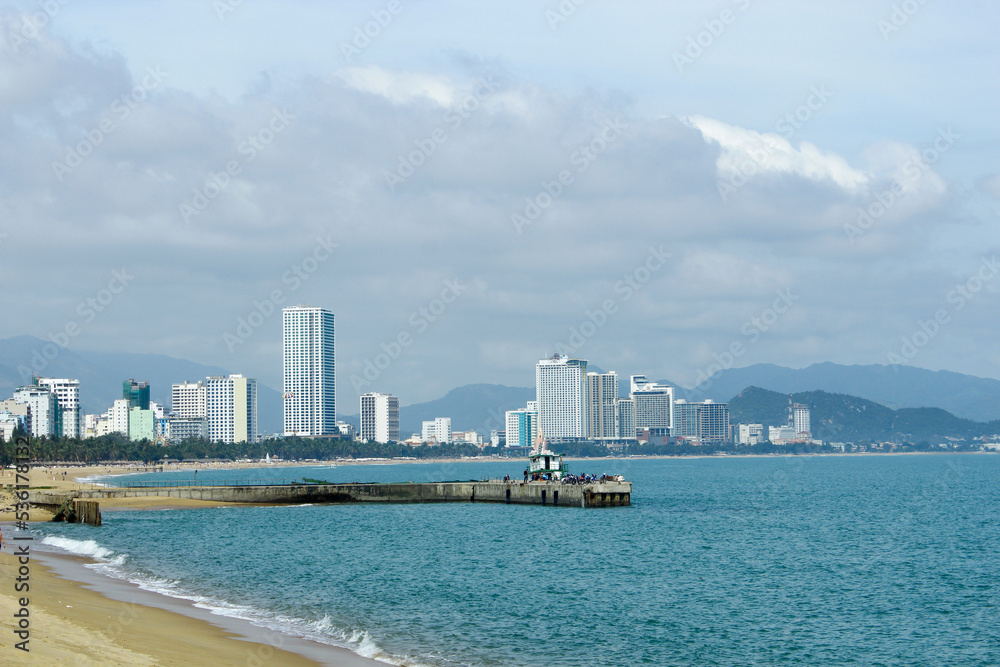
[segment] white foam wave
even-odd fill
[[[243,620],[255,626],[292,636],[347,649],[361,656],[387,664],[422,667],[423,663],[416,661],[411,657],[394,655],[384,651],[366,630],[350,630],[336,625],[328,614],[315,621],[287,616],[250,605],[232,603],[216,597],[197,594],[183,588],[180,581],[162,578],[148,573],[137,572],[126,567],[127,555],[101,546],[95,540],[78,540],[55,536],[46,536],[41,543],[79,555],[89,556],[100,561],[85,566],[109,578],[126,580],[144,590],[169,597],[190,601],[193,605],[217,615]]]
[[[106,560],[116,552],[99,545],[95,540],[77,540],[69,538],[54,536],[47,536],[42,540],[42,544],[53,546],[74,554],[92,557],[97,559]]]

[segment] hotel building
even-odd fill
[[[336,411],[335,340],[335,318],[333,312],[317,307],[296,306],[282,309],[283,340],[283,411],[284,432],[286,436],[297,435],[308,436],[338,434]]]
[[[371,441],[383,443],[399,441],[399,409],[398,398],[392,395],[377,393],[366,393],[360,397],[360,421],[361,425],[359,437],[361,441]]]
[[[619,429],[617,425],[615,405],[618,398],[618,375],[614,372],[601,374],[592,372],[586,374],[587,384],[587,393],[588,407],[587,411],[588,423],[588,438],[600,440],[619,439]]]
[[[243,442],[258,443],[257,405],[257,380],[239,375],[208,377],[206,381],[206,413],[208,424],[208,436],[211,441],[231,444]]]
[[[536,366],[536,398],[538,405],[538,428],[547,439],[575,438],[583,438],[587,436],[587,360],[569,359],[566,355],[557,355],[550,358],[540,360]]]
[[[59,424],[56,435],[74,438],[83,437],[82,420],[80,410],[79,391],[80,383],[78,379],[65,379],[37,378],[37,384],[48,388],[50,392],[56,395],[58,408],[60,413]]]

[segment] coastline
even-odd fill
[[[105,485],[92,481],[101,477],[139,474],[154,471],[142,466],[43,466],[33,466],[29,474],[30,488],[48,488],[54,491],[67,491],[101,488]],[[226,469],[288,468],[353,465],[377,465],[512,462],[520,459],[488,458],[436,458],[432,459],[399,459],[308,461],[181,463],[155,467],[164,471]],[[796,457],[845,457],[989,454],[996,452],[970,452],[939,451],[935,452],[837,452],[798,454],[773,453],[769,454],[709,454],[585,457],[566,456],[564,460],[576,463],[613,461],[622,464],[632,460],[689,459],[726,459]],[[100,507],[110,509],[170,509],[247,506],[247,503],[233,503],[158,497],[103,499]],[[2,487],[15,484],[15,471],[8,469],[0,470],[0,522],[15,520],[13,491]],[[28,521],[49,521],[53,512],[38,508],[31,508]]]
[[[3,586],[0,590],[0,615],[8,626],[23,594],[29,600],[30,636],[27,653],[14,647],[18,637],[9,632],[0,633],[0,654],[4,665],[60,664],[141,666],[150,665],[190,665],[194,666],[279,664],[294,667],[368,667],[382,663],[365,658],[343,648],[317,643],[258,627],[239,619],[217,615],[196,607],[191,602],[140,589],[137,585],[105,576],[83,567],[90,559],[33,550],[30,563],[30,592],[14,593],[14,581],[18,566],[10,539],[0,558]]]

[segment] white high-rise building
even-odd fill
[[[80,384],[78,379],[67,379],[37,378],[38,385],[48,387],[50,391],[56,395],[60,415],[59,424],[56,435],[75,438],[83,438],[82,417],[80,410],[79,391]]]
[[[115,400],[111,409],[108,414],[110,424],[108,433],[119,433],[127,436],[129,433],[129,418],[130,404],[129,399],[124,398]]]
[[[635,404],[633,399],[623,399],[619,398],[615,404],[615,415],[618,438],[632,440],[636,439],[635,412]]]
[[[550,358],[540,360],[536,366],[536,398],[538,405],[538,428],[547,439],[567,438],[584,438],[587,434],[587,369],[587,360],[571,359],[564,355],[557,355]]]
[[[688,402],[684,400],[677,400],[674,404],[673,436],[685,438],[701,444],[718,444],[730,441],[730,430],[728,404],[724,403],[715,403],[709,399],[702,402]]]
[[[377,393],[365,393],[360,398],[361,409],[360,416],[361,427],[359,437],[363,441],[371,441],[383,443],[399,441],[399,411],[398,398],[392,395]]]
[[[526,409],[507,411],[505,417],[505,438],[507,447],[529,447],[533,446],[538,433],[538,411],[529,407]],[[528,406],[537,405],[537,401],[529,401]]]
[[[284,435],[325,435],[338,433],[336,412],[335,339],[335,318],[333,312],[317,307],[296,306],[283,309],[283,383]]]
[[[192,382],[187,381],[172,385],[171,402],[171,410],[175,417],[182,418],[199,418],[207,416],[207,389],[203,381]]]
[[[615,405],[618,398],[618,376],[614,371],[603,374],[592,372],[587,373],[588,426],[587,434],[590,439],[616,439],[620,436],[616,420]]]
[[[206,405],[208,424],[208,436],[211,441],[229,444],[244,442],[254,443],[258,442],[257,415],[257,383],[255,379],[238,375],[208,377],[206,381]]]
[[[431,421],[422,421],[422,441],[426,443],[432,441],[437,444],[441,444],[448,443],[452,441],[451,417],[445,417],[441,418],[436,418]]]
[[[631,379],[631,397],[634,402],[635,425],[638,430],[649,429],[653,434],[662,435],[669,435],[673,425],[674,389],[667,385],[663,385],[647,381],[645,376],[635,374]]]
[[[58,435],[59,406],[56,395],[46,386],[33,385],[19,388],[13,393],[13,399],[16,403],[28,405],[29,415],[28,433],[34,437],[52,437]]]
[[[792,407],[792,425],[796,436],[807,438],[811,438],[810,423],[810,407],[806,404],[794,404]]]

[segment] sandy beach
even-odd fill
[[[0,634],[0,663],[6,665],[181,666],[252,665],[277,664],[298,667],[315,667],[319,665],[368,666],[379,664],[343,649],[295,639],[236,620],[216,617],[187,603],[144,591],[126,582],[117,582],[83,569],[84,559],[34,553],[30,559],[30,591],[15,594],[14,581],[19,567],[9,539],[7,548],[0,555],[0,612],[5,628]],[[13,614],[19,609],[21,596],[27,597],[30,619],[28,653],[14,647],[20,640],[13,632]]]
[[[254,665],[275,664],[295,666],[338,665],[358,667],[380,664],[344,649],[313,643],[257,628],[245,622],[213,615],[186,602],[143,590],[127,582],[115,581],[82,567],[89,559],[31,551],[29,593],[14,591],[19,564],[13,553],[16,547],[13,509],[15,477],[12,470],[3,470],[0,481],[0,531],[7,545],[0,553],[0,617],[7,619],[0,626],[0,665],[111,665],[134,666],[157,665]],[[38,466],[29,472],[30,487],[50,487],[56,491],[98,487],[94,484],[77,480],[97,475],[128,474],[142,470],[102,466],[58,468]],[[178,499],[134,498],[101,501],[102,508],[156,509],[223,506],[223,503]],[[14,612],[20,607],[19,600],[24,595],[29,600],[30,622],[29,654],[15,648],[18,637],[11,632]],[[53,513],[34,507],[30,513],[30,521],[49,521]],[[197,469],[214,467],[200,464]],[[170,466],[173,470],[188,466]]]

